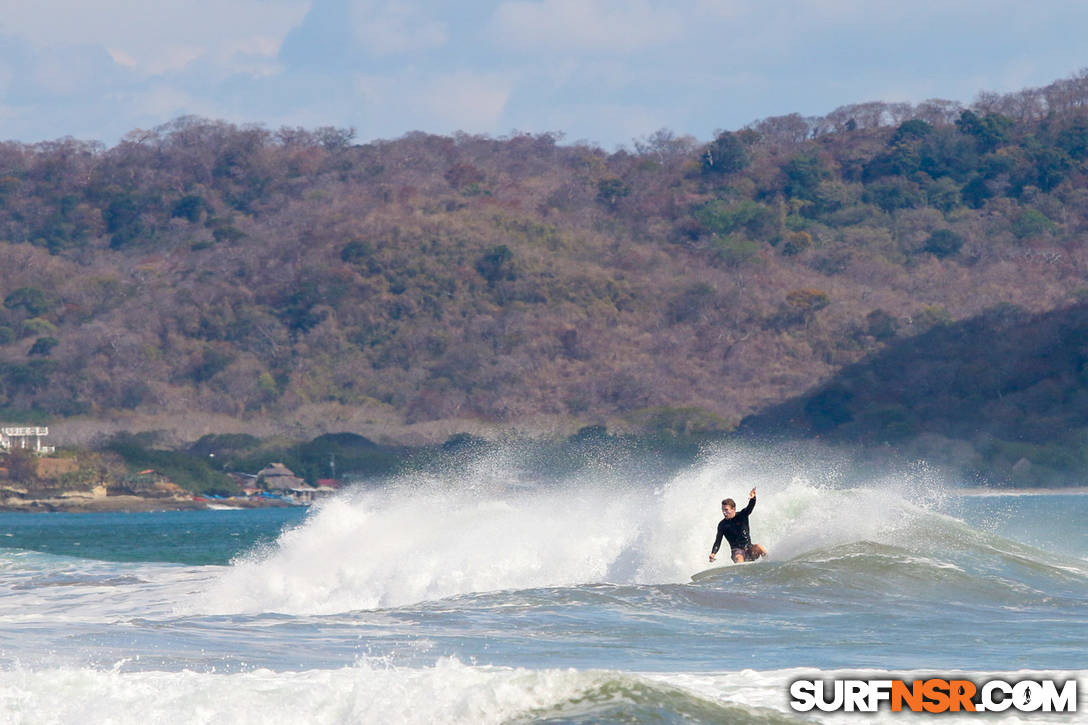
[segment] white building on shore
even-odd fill
[[[2,426],[0,430],[0,450],[9,451],[19,449],[29,449],[39,455],[48,454],[55,452],[55,447],[42,444],[42,438],[49,435],[48,427],[26,426]]]

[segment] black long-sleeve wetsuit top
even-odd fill
[[[754,509],[756,500],[753,496],[744,509],[735,513],[734,517],[730,519],[724,518],[719,522],[717,529],[717,535],[713,546],[712,553],[717,554],[724,535],[731,548],[744,548],[751,545],[749,526],[749,516]]]

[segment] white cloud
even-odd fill
[[[388,55],[440,47],[447,42],[447,30],[445,24],[429,17],[416,5],[405,0],[353,0],[350,10],[351,21],[355,35],[368,51],[377,55]]]
[[[170,44],[148,53],[146,48],[131,48],[135,55],[121,48],[107,47],[106,50],[117,65],[141,74],[154,75],[173,70],[179,70],[205,55],[206,49],[200,46],[177,44]]]
[[[449,132],[457,130],[491,132],[496,130],[508,103],[513,85],[513,79],[505,74],[456,71],[426,75],[410,72],[389,76],[358,76],[356,85],[368,120],[382,128],[400,123],[400,132],[416,129],[434,132]]]
[[[288,31],[302,20],[309,8],[310,0],[158,0],[151,2],[134,3],[129,0],[36,0],[32,2],[13,2],[0,17],[0,32],[19,37],[40,50],[69,46],[94,46],[106,49],[119,65],[142,75],[154,75],[184,69],[201,57],[225,65],[228,72],[232,62],[240,56],[248,64],[256,54],[271,59]]]
[[[133,109],[141,115],[158,118],[170,118],[183,114],[206,115],[212,110],[211,105],[201,104],[190,95],[179,89],[162,85],[158,85],[137,95],[133,100]]]
[[[590,52],[629,52],[670,42],[681,33],[684,25],[682,17],[670,6],[659,8],[646,0],[543,0],[533,2],[518,0],[504,3],[498,7],[493,18],[491,30],[497,44],[510,49],[545,50],[574,50]]]
[[[106,48],[107,52],[111,58],[117,65],[128,68],[135,68],[139,66],[139,61],[124,51],[116,48]]]
[[[511,92],[512,81],[497,74],[478,74],[463,72],[456,72],[437,77],[424,97],[424,102],[435,115],[448,119],[456,129],[494,128],[503,114]]]

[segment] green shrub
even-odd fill
[[[923,251],[934,255],[939,258],[944,258],[958,254],[962,247],[965,241],[961,236],[950,230],[946,229],[940,229],[931,233],[923,247]]]
[[[898,331],[898,320],[891,314],[881,309],[873,309],[866,317],[867,331],[869,335],[879,340],[885,340],[894,337]]]
[[[368,260],[373,254],[373,248],[369,243],[362,241],[353,241],[344,246],[341,250],[340,255],[341,260],[348,263],[359,263]]]
[[[179,199],[174,205],[171,211],[171,218],[183,218],[193,223],[199,222],[203,214],[210,211],[210,207],[207,203],[200,195],[190,194]]]
[[[752,236],[756,237],[765,236],[773,232],[777,224],[774,211],[764,205],[751,201],[743,201],[732,205],[720,200],[713,200],[695,210],[692,215],[706,230],[714,234],[726,235],[742,229]]]
[[[1038,237],[1050,231],[1057,225],[1041,212],[1035,209],[1026,209],[1013,220],[1012,229],[1015,236],[1019,239]]]
[[[761,243],[739,236],[730,235],[722,237],[716,237],[711,240],[711,248],[714,258],[729,267],[738,267],[756,258],[761,247]]]
[[[891,212],[900,209],[922,206],[925,201],[925,197],[918,185],[904,178],[895,177],[874,182],[868,185],[863,195],[863,199],[887,212]]]
[[[47,314],[56,307],[57,301],[53,296],[36,287],[21,287],[8,294],[4,300],[4,306],[8,309],[14,310],[21,309],[30,317],[38,317]]]
[[[503,280],[513,280],[517,278],[513,263],[513,252],[506,244],[494,247],[478,259],[475,266],[478,273],[491,285]]]
[[[34,343],[28,352],[28,355],[37,355],[46,356],[50,355],[54,347],[59,344],[59,340],[54,337],[39,337]]]

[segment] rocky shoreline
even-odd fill
[[[0,502],[0,512],[47,513],[101,513],[114,512],[131,513],[194,510],[240,509],[286,507],[295,505],[281,499],[258,497],[242,497],[211,499],[196,496],[184,497],[147,497],[135,495],[113,495],[96,497],[76,496],[63,496],[25,499],[10,497]]]

